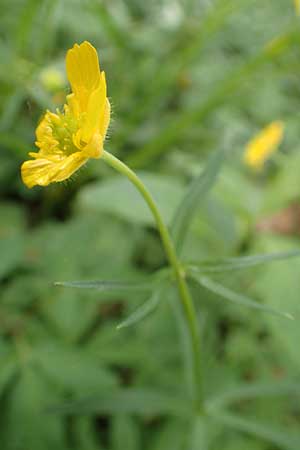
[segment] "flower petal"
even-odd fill
[[[82,129],[81,138],[85,143],[88,143],[94,134],[99,128],[102,119],[104,115],[106,103],[106,86],[105,75],[103,71],[101,74],[101,80],[97,89],[92,92],[88,101],[86,116],[84,122]]]
[[[64,158],[49,159],[43,158],[38,158],[24,162],[21,167],[21,174],[23,182],[30,188],[36,185],[45,186],[53,182],[59,182],[68,178],[87,161],[86,155],[81,152],[76,152]]]
[[[245,163],[255,169],[261,169],[266,161],[272,153],[276,151],[283,138],[284,128],[283,122],[279,121],[274,121],[257,134],[257,135],[248,142],[244,156]]]
[[[99,130],[104,140],[105,138],[110,121],[110,117],[111,109],[110,103],[107,97],[106,100],[103,116],[102,118],[101,116]]]
[[[101,134],[97,133],[95,133],[89,143],[82,149],[82,153],[83,153],[89,158],[93,158],[97,159],[100,158],[103,151],[103,138]]]
[[[80,106],[77,98],[76,98],[74,93],[70,93],[72,94],[67,95],[66,99],[67,101],[67,106],[71,112],[74,116],[74,117],[78,118],[80,114]]]
[[[91,92],[97,88],[100,81],[100,70],[97,52],[93,46],[88,42],[86,41],[79,45],[75,44],[72,49],[68,50],[66,60],[66,67],[67,73],[73,92],[78,99],[83,112],[86,109],[88,98]]]

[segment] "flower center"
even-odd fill
[[[76,133],[80,127],[81,120],[76,117],[70,112],[69,108],[65,108],[64,113],[57,110],[56,114],[49,114],[49,124],[51,131],[52,136],[57,143],[57,148],[65,154],[69,155],[79,150],[74,144],[73,137]]]

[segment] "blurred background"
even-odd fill
[[[154,313],[134,326],[117,331],[115,326],[147,299],[144,293],[133,292],[114,294],[54,287],[54,281],[99,279],[110,280],[141,280],[166,264],[159,237],[143,202],[130,186],[100,161],[91,161],[67,182],[30,190],[20,180],[20,166],[34,146],[36,125],[45,109],[61,108],[69,90],[64,63],[67,48],[88,39],[99,51],[101,68],[106,72],[112,117],[106,149],[137,169],[157,201],[165,220],[169,222],[189,182],[202,171],[213,151],[226,150],[228,156],[215,186],[198,208],[182,256],[190,262],[299,248],[300,227],[300,113],[300,24],[292,0],[108,0],[1,0],[0,39],[0,386],[0,450],[220,450],[300,450],[299,374],[300,260],[294,259],[239,271],[213,274],[215,281],[262,304],[294,315],[294,321],[235,305],[198,286],[192,285],[202,332],[206,398],[215,398],[241,385],[255,383],[262,388],[249,397],[237,394],[230,408],[241,419],[205,424],[186,415],[185,388],[180,332],[172,308],[175,292],[171,289]],[[275,119],[285,122],[284,141],[259,173],[246,166],[242,157],[248,140]]]

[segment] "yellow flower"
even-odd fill
[[[295,10],[297,15],[300,15],[300,0],[294,0]]]
[[[278,121],[275,121],[266,127],[259,133],[247,144],[244,159],[247,165],[257,170],[261,169],[266,161],[269,157],[278,147],[283,138],[284,126],[282,122]]]
[[[36,130],[36,145],[40,151],[28,153],[35,159],[24,162],[21,168],[22,181],[30,188],[36,185],[45,186],[53,182],[59,182],[68,178],[90,158],[100,158],[103,150],[103,145],[110,118],[110,105],[106,95],[106,87],[105,74],[100,69],[96,50],[90,43],[85,41],[81,45],[76,44],[67,52],[66,63],[67,74],[73,92],[67,96],[63,112],[58,110],[54,113],[49,111],[46,112]]]

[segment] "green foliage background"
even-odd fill
[[[300,24],[290,0],[114,0],[1,0],[0,39],[0,353],[0,450],[220,450],[299,450],[300,446],[300,330],[299,282],[300,260],[290,259],[236,271],[224,270],[224,258],[299,248],[299,225],[300,159],[299,155],[300,53]],[[165,258],[151,216],[131,186],[99,161],[92,161],[68,182],[30,190],[21,184],[19,168],[34,144],[34,129],[44,110],[60,107],[69,89],[65,76],[64,59],[68,47],[87,39],[98,49],[114,111],[106,148],[137,170],[157,201],[163,216],[169,224],[189,182],[202,171],[213,151],[226,151],[226,161],[211,192],[195,204],[196,212],[182,253],[184,260],[206,270],[207,274],[227,289],[245,296],[262,306],[293,314],[294,321],[228,302],[214,290],[192,283],[202,335],[206,404],[211,417],[193,417],[186,397],[186,374],[183,369],[185,347],[174,309],[177,294],[169,285],[153,313],[132,327],[116,330],[116,326],[148,298],[150,293],[129,288],[118,291],[80,290],[54,286],[54,281],[89,280],[151,281],[156,286],[151,274],[165,265]],[[253,174],[241,162],[246,141],[262,127],[279,118],[287,124],[283,145],[261,174]],[[53,86],[44,80],[54,68],[62,74],[60,82]],[[209,273],[208,260],[219,260],[220,269]]]

